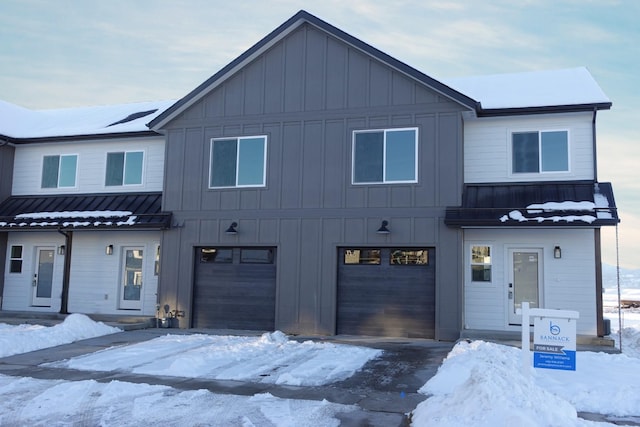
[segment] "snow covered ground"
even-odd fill
[[[624,310],[623,355],[578,351],[576,372],[537,369],[531,368],[523,375],[519,349],[483,341],[461,342],[454,347],[436,374],[419,391],[429,397],[411,412],[412,426],[581,426],[608,425],[578,418],[577,412],[591,412],[640,422],[640,412],[640,309]],[[310,401],[278,398],[266,393],[249,396],[219,395],[206,390],[182,391],[166,386],[118,382],[44,380],[0,375],[0,425],[71,426],[80,425],[125,426],[161,424],[165,426],[338,426],[339,414],[357,410],[355,406],[337,404],[326,401]],[[49,365],[82,370],[119,371],[187,377],[240,380],[287,385],[314,386],[338,381],[351,375],[380,352],[369,348],[313,341],[298,343],[278,331],[258,337],[237,337],[201,335],[168,335],[134,345],[117,347]],[[72,315],[55,327],[0,325],[0,357],[120,331],[80,315]],[[612,337],[617,335],[617,310],[606,306],[605,315],[611,319]],[[625,288],[626,296],[635,289],[635,285]]]

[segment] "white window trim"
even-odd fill
[[[209,173],[207,185],[209,189],[222,189],[245,188],[262,188],[266,187],[267,163],[268,143],[268,139],[267,135],[255,135],[251,136],[239,136],[217,137],[210,139],[209,164]],[[215,141],[224,140],[230,140],[235,138],[238,142],[236,149],[236,168],[235,185],[231,186],[211,186],[212,166],[212,162],[213,146]],[[250,139],[255,139],[261,137],[264,141],[263,168],[262,184],[239,185],[238,182],[239,164],[240,158],[239,153],[241,140]]]
[[[469,243],[468,252],[469,256],[468,261],[468,265],[469,283],[475,286],[480,285],[492,285],[494,280],[494,252],[493,245],[491,244],[480,242]],[[477,265],[484,266],[489,266],[491,270],[491,280],[487,281],[474,281],[472,267]],[[473,263],[473,247],[488,247],[491,259],[490,263]]]
[[[387,128],[377,129],[355,130],[352,133],[351,167],[351,181],[352,185],[381,185],[398,184],[415,183],[419,182],[418,177],[418,161],[419,131],[418,127],[407,127],[405,128]],[[404,131],[409,130],[415,131],[414,150],[414,169],[415,177],[413,180],[391,181],[387,181],[386,176],[386,154],[387,132],[400,131]],[[363,133],[374,133],[377,132],[383,132],[383,180],[380,182],[355,182],[355,146],[356,134]]]
[[[145,181],[146,163],[146,150],[119,150],[117,151],[109,151],[106,153],[104,166],[105,174],[105,178],[103,184],[105,189],[113,188],[128,187],[139,187],[143,186]],[[106,178],[108,163],[108,155],[117,153],[124,153],[123,174],[122,178],[123,182],[121,185],[106,185]],[[138,184],[125,184],[125,178],[127,153],[138,153],[141,152],[143,156],[141,170],[141,182]]]
[[[73,189],[77,189],[79,185],[78,182],[78,177],[80,161],[80,155],[77,153],[54,153],[50,154],[43,154],[41,158],[41,180],[44,169],[44,161],[45,157],[49,157],[58,156],[58,180],[56,183],[56,187],[47,187],[49,188],[42,187],[42,180],[40,183],[40,190],[45,191],[55,191]],[[62,158],[65,157],[70,157],[75,155],[76,159],[76,163],[74,179],[74,186],[60,186],[60,174]]]
[[[524,129],[510,130],[509,133],[507,154],[509,167],[508,170],[510,177],[519,178],[535,177],[542,175],[564,175],[571,174],[571,167],[572,163],[571,154],[571,134],[569,129],[563,128],[557,129]],[[567,157],[568,167],[567,171],[542,171],[542,161],[541,138],[541,134],[548,132],[567,132]],[[514,172],[513,157],[513,134],[518,133],[534,133],[534,132],[538,134],[538,164],[540,171],[538,172]]]

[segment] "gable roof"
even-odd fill
[[[154,135],[145,124],[151,120],[175,102],[174,100],[165,101],[147,102],[113,105],[48,110],[31,110],[0,100],[0,137],[14,143],[36,142],[45,140],[76,139],[90,137],[112,137],[116,135],[126,136],[144,134]]]
[[[306,23],[326,32],[355,48],[375,58],[401,73],[408,76],[432,89],[446,97],[472,110],[479,108],[477,101],[468,96],[455,90],[381,51],[305,11],[301,10],[211,77],[201,84],[180,100],[154,119],[148,124],[150,128],[156,130],[161,128],[168,122],[202,98],[247,64],[302,25]]]
[[[481,110],[477,113],[481,115],[527,114],[539,112],[558,112],[559,110],[574,111],[600,109],[607,109],[611,108],[611,102],[585,67],[567,69],[539,71],[443,79],[444,83],[481,102]]]

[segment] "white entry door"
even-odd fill
[[[34,274],[32,281],[33,288],[32,301],[32,305],[34,306],[51,307],[51,302],[53,281],[54,263],[54,258],[55,248],[36,248],[36,256]]]
[[[521,325],[521,315],[516,315],[516,310],[522,307],[522,302],[529,302],[530,308],[537,308],[541,307],[542,271],[542,249],[528,249],[518,248],[516,249],[509,249],[509,273],[508,294],[509,324],[516,325]]]
[[[141,309],[141,301],[143,281],[143,247],[124,247],[122,253],[122,270],[120,292],[120,309],[133,309],[137,310]]]

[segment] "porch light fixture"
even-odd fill
[[[376,233],[381,234],[389,234],[390,232],[390,230],[386,227],[390,224],[389,223],[387,220],[383,220],[380,227],[376,232]]]
[[[105,254],[108,255],[112,255],[113,253],[113,245],[111,244],[109,245],[107,245],[105,249]]]
[[[236,227],[238,226],[237,222],[232,222],[230,226],[226,229],[225,233],[229,235],[235,235],[237,234],[237,230]]]
[[[65,245],[62,245],[58,247],[57,251],[58,255],[65,255]]]
[[[560,246],[555,246],[553,252],[555,260],[556,259],[560,259],[562,256],[562,254]]]

